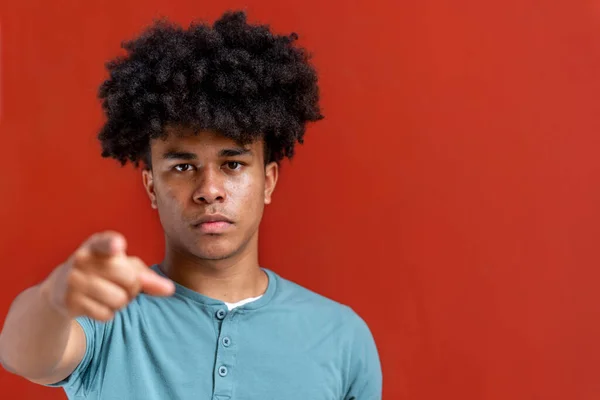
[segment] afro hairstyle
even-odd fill
[[[100,86],[98,93],[106,119],[98,135],[102,148],[102,157],[114,158],[124,165],[129,161],[137,167],[141,161],[150,169],[150,139],[166,138],[166,126],[180,126],[192,128],[196,132],[211,130],[244,145],[264,138],[266,163],[293,157],[296,142],[302,144],[307,123],[322,119],[319,103],[318,77],[306,50],[294,45],[298,34],[280,35],[273,33],[267,25],[249,24],[243,11],[228,11],[211,25],[201,22],[192,22],[187,29],[164,19],[156,20],[137,37],[121,44],[125,54],[105,63],[110,76]]]

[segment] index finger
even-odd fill
[[[141,273],[139,277],[141,285],[142,291],[149,295],[158,296],[168,296],[172,295],[175,291],[175,287],[174,283],[170,280],[163,277],[159,275],[153,271],[148,269],[148,270]]]
[[[125,254],[126,246],[127,244],[124,236],[118,232],[110,231],[106,231],[101,233],[96,234],[91,237],[84,247],[88,250],[91,255],[100,257],[113,256],[121,254]]]

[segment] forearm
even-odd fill
[[[0,335],[0,360],[6,369],[21,376],[33,379],[49,375],[61,360],[65,351],[69,339],[72,323],[70,318],[61,314],[52,307],[44,295],[42,285],[37,285],[26,290],[16,297],[7,315],[3,329]]]

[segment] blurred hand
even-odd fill
[[[57,311],[71,318],[86,316],[101,321],[111,320],[117,311],[127,305],[141,292],[157,296],[168,296],[174,293],[175,287],[172,281],[161,276],[146,266],[140,258],[126,255],[126,241],[122,234],[111,231],[94,234],[83,243],[66,262],[55,269],[41,285],[43,294]]]

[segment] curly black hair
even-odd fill
[[[102,146],[102,157],[112,157],[124,165],[130,160],[137,168],[142,160],[150,169],[149,148],[150,140],[166,136],[165,127],[170,125],[190,127],[197,131],[212,130],[245,145],[263,137],[265,144],[265,163],[293,157],[296,142],[303,143],[306,123],[322,119],[319,103],[318,77],[306,50],[294,45],[298,34],[280,35],[272,33],[268,25],[249,24],[243,11],[228,11],[211,26],[201,22],[192,22],[187,29],[164,19],[157,20],[136,38],[121,44],[127,53],[106,63],[109,78],[101,84],[98,95],[106,116],[106,121],[98,136]]]

